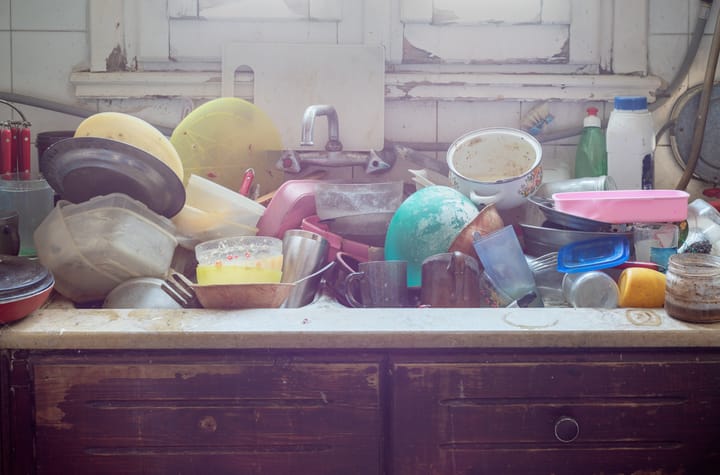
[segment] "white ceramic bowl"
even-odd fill
[[[542,149],[540,144],[532,135],[517,129],[496,127],[475,130],[460,137],[449,147],[446,158],[450,170],[449,177],[453,187],[467,196],[478,206],[494,203],[498,209],[508,209],[523,205],[528,196],[538,188],[542,181]]]

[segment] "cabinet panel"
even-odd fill
[[[595,355],[563,362],[561,356],[523,355],[524,360],[496,355],[484,355],[480,358],[464,357],[442,361],[417,358],[398,359],[393,362],[392,446],[394,475],[421,473],[438,474],[512,473],[517,474],[620,474],[645,470],[652,474],[712,473],[720,458],[720,361],[719,357],[635,355],[624,361],[621,355]]]
[[[114,362],[103,358],[46,358],[33,362],[36,423],[35,441],[37,474],[86,473],[90,465],[95,473],[152,473],[333,474],[370,474],[379,472],[380,458],[379,364],[375,362],[276,361],[272,358],[219,362],[212,358],[193,358],[180,359],[176,358],[157,358]]]

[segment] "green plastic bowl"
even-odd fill
[[[446,252],[459,232],[479,214],[477,206],[467,197],[453,188],[437,185],[421,189],[412,194],[398,207],[389,224],[385,241],[385,260],[404,260],[408,262],[407,271],[408,287],[421,287],[421,272],[423,260],[431,256]]]

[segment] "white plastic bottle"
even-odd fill
[[[606,138],[608,169],[608,175],[612,177],[616,184],[618,189],[652,189],[654,180],[654,167],[653,156],[655,149],[655,131],[652,116],[647,107],[647,99],[643,96],[617,96],[614,101],[614,108],[609,117],[606,133]]]

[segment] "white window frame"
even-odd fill
[[[363,0],[366,20],[362,34],[365,44],[384,44],[386,53],[386,100],[558,100],[610,100],[619,93],[651,96],[661,85],[661,79],[647,75],[647,23],[636,19],[647,19],[648,0],[571,0],[571,46],[568,64],[538,65],[471,65],[401,64],[403,35],[401,17],[402,0]],[[170,64],[169,18],[195,9],[196,0],[89,0],[90,72],[74,72],[71,78],[77,96],[85,99],[138,98],[157,96],[179,96],[195,98],[220,97],[220,67],[215,71],[134,71],[137,61]],[[112,50],[124,53],[130,71],[108,72],[106,62]],[[236,78],[236,94],[252,101],[252,75],[240,73]],[[337,2],[325,0],[310,0],[319,15],[338,16]],[[597,74],[597,68],[614,74]],[[613,31],[612,35],[600,35],[601,31]]]

